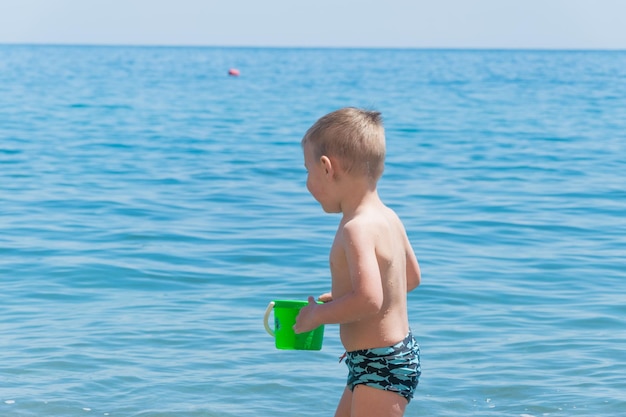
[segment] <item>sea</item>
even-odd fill
[[[94,416],[165,417],[331,417],[345,386],[347,368],[337,360],[343,352],[336,325],[326,325],[322,351],[279,351],[262,323],[269,301],[285,299],[302,300],[330,290],[328,254],[340,216],[325,213],[308,193],[300,139],[320,116],[347,105],[382,111],[387,135],[386,169],[378,187],[382,199],[401,216],[421,266],[422,284],[408,295],[410,323],[422,351],[422,378],[405,416],[609,417],[626,415],[626,51],[255,48],[0,45],[0,417]]]

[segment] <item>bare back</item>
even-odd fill
[[[403,225],[395,212],[381,203],[362,208],[350,218],[344,218],[340,224],[330,254],[330,266],[332,277],[332,291],[334,300],[356,290],[382,294],[380,306],[375,313],[356,321],[340,324],[341,341],[347,351],[389,346],[396,343],[405,337],[409,329],[407,314],[407,258],[410,262],[415,259]],[[351,231],[358,231],[358,240],[347,237],[355,235]]]

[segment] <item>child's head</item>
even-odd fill
[[[385,148],[385,136],[381,113],[376,111],[370,111],[350,107],[337,110],[322,117],[307,131],[302,141],[302,147],[309,143],[318,161],[323,155],[338,161],[343,171],[351,175],[364,176],[375,183],[381,176],[384,170]]]

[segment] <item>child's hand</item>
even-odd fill
[[[325,303],[329,302],[333,300],[332,295],[333,294],[329,292],[321,295],[318,297],[318,301]]]
[[[296,318],[296,322],[293,328],[296,334],[307,332],[319,327],[320,324],[316,322],[315,318],[316,314],[315,311],[319,306],[313,297],[309,295],[308,300],[308,305],[302,308]]]

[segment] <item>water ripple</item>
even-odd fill
[[[172,416],[330,416],[339,398],[346,373],[336,327],[328,326],[322,352],[278,352],[260,322],[268,300],[320,294],[328,289],[328,252],[339,217],[325,215],[307,192],[299,139],[320,114],[347,104],[379,108],[386,118],[388,161],[379,192],[404,220],[423,269],[423,285],[409,296],[411,321],[423,351],[423,378],[406,415],[621,416],[626,406],[623,396],[626,297],[622,291],[626,250],[623,182],[626,121],[626,54],[618,52],[340,50],[0,46],[0,306],[3,361],[0,365],[0,414],[16,416],[77,415]],[[224,74],[235,62],[243,71],[237,80]]]

